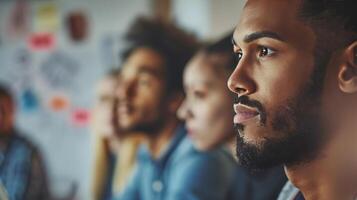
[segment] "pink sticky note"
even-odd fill
[[[72,113],[72,123],[77,126],[84,126],[88,125],[90,117],[90,112],[88,110],[84,109],[75,109]]]
[[[29,48],[32,50],[38,51],[41,50],[50,50],[54,48],[55,44],[55,39],[53,34],[51,33],[34,33],[29,37],[28,42]]]

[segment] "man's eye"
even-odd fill
[[[272,49],[267,47],[262,46],[260,47],[259,48],[259,57],[262,57],[269,56],[273,55],[276,51]]]
[[[243,53],[240,51],[236,52],[235,53],[235,57],[236,63],[240,63],[238,62],[242,59]]]
[[[149,81],[147,80],[140,80],[139,83],[139,85],[149,85]]]
[[[150,78],[148,77],[140,77],[138,81],[138,85],[143,86],[149,86],[151,82]]]

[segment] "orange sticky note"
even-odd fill
[[[61,111],[67,109],[69,105],[69,100],[63,96],[54,96],[50,101],[50,108],[54,111]]]

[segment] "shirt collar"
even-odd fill
[[[139,159],[142,161],[148,161],[156,163],[157,165],[164,166],[167,161],[179,145],[182,140],[185,136],[186,134],[186,130],[182,124],[181,124],[179,125],[178,125],[174,132],[175,132],[170,142],[170,143],[166,149],[157,159],[153,159],[151,155],[147,145],[144,145],[140,148],[139,153]]]

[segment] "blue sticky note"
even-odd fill
[[[20,102],[22,110],[22,111],[27,112],[36,111],[34,110],[38,109],[39,104],[39,100],[35,93],[35,92],[30,89],[26,89],[22,92]]]

